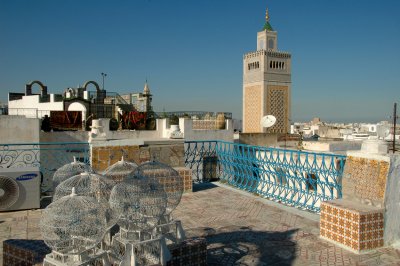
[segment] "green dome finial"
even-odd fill
[[[263,30],[272,31],[273,31],[273,29],[269,22],[270,19],[268,7],[266,10],[266,15],[265,17],[266,21],[264,25]]]

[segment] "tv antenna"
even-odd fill
[[[397,111],[397,103],[394,103],[393,114],[393,134],[392,143],[392,147],[393,155],[396,151],[396,126],[397,118],[399,118],[396,113]]]

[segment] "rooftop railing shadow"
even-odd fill
[[[292,238],[299,229],[295,229],[284,231],[261,231],[253,230],[249,227],[242,227],[232,225],[215,229],[207,227],[192,229],[187,230],[188,236],[199,236],[207,238],[207,261],[208,265],[249,265],[253,266],[276,265],[292,265],[295,258],[296,247],[296,243]]]
[[[193,183],[193,190],[192,190],[193,192],[197,192],[205,190],[214,188],[218,187],[218,186],[210,182],[211,183]]]

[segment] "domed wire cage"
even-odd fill
[[[134,174],[137,176],[143,176],[152,179],[156,179],[163,187],[167,195],[167,203],[165,215],[170,215],[180,202],[183,192],[184,188],[184,184],[183,177],[174,169],[170,166],[156,161],[150,161],[140,165],[135,171]]]
[[[116,212],[112,209],[110,207],[109,201],[111,192],[115,184],[113,181],[101,175],[93,173],[85,172],[74,176],[64,181],[57,186],[53,197],[53,201],[57,201],[63,197],[69,195],[73,187],[75,189],[75,193],[80,196],[85,196],[93,198],[99,203],[99,208],[101,208],[105,215],[106,227],[107,230],[117,223],[118,217]]]
[[[70,255],[79,254],[95,247],[102,239],[106,231],[106,225],[104,209],[100,207],[100,205],[93,197],[81,196],[75,194],[74,189],[70,195],[63,197],[47,206],[43,213],[39,224],[42,236],[46,244],[53,250],[61,253]]]
[[[84,163],[80,162],[76,160],[76,157],[74,157],[74,161],[70,163],[66,164],[58,169],[54,174],[53,177],[53,187],[54,189],[62,182],[73,176],[77,175],[84,172],[93,172],[92,168],[88,165]]]
[[[136,163],[123,160],[125,159],[122,156],[121,160],[110,166],[103,172],[103,175],[109,178],[118,183],[122,181],[135,170],[138,166]]]
[[[131,174],[125,178],[123,182],[116,184],[112,190],[110,197],[110,206],[119,216],[118,224],[120,225],[120,232],[124,233],[126,238],[134,238],[138,236],[138,234],[130,234],[130,232],[134,232],[139,233],[139,239],[140,237],[140,232],[149,230],[155,227],[160,219],[164,214],[167,204],[167,195],[162,186],[157,179]]]

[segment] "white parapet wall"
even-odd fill
[[[311,151],[320,152],[342,152],[350,150],[360,150],[361,148],[362,142],[360,141],[304,141],[303,144],[304,149]]]
[[[92,131],[88,133],[90,142],[98,140],[104,141],[105,140],[138,139],[146,141],[152,140],[173,139],[183,139],[188,141],[199,140],[220,140],[232,142],[234,133],[233,131],[232,120],[226,120],[226,124],[225,129],[207,130],[193,130],[192,126],[193,124],[191,119],[183,118],[179,118],[179,125],[169,125],[167,119],[157,119],[156,124],[156,130],[132,130],[110,131],[109,128],[109,119],[101,119],[93,121]]]
[[[54,94],[50,94],[50,102],[40,102],[40,95],[35,95],[23,96],[22,99],[9,101],[8,105],[9,111],[9,115],[24,115],[29,118],[40,118],[47,114],[48,116],[50,113],[50,111],[64,111],[64,105],[63,101],[55,101],[55,97]]]
[[[385,199],[385,207],[386,211],[385,220],[385,226],[384,239],[386,244],[395,246],[400,248],[400,192],[400,155],[395,155],[391,154],[390,157],[390,166],[388,175],[388,179],[386,184]]]
[[[225,125],[225,129],[217,129],[213,130],[203,129],[193,130],[193,120],[186,118],[179,118],[179,126],[184,135],[184,139],[187,141],[202,140],[220,140],[224,141],[233,142],[234,134],[233,125],[231,119],[227,119]]]
[[[34,118],[27,118],[24,116],[14,116],[0,115],[0,143],[4,144],[11,143],[38,143],[40,139],[39,137],[40,127],[40,119]]]

